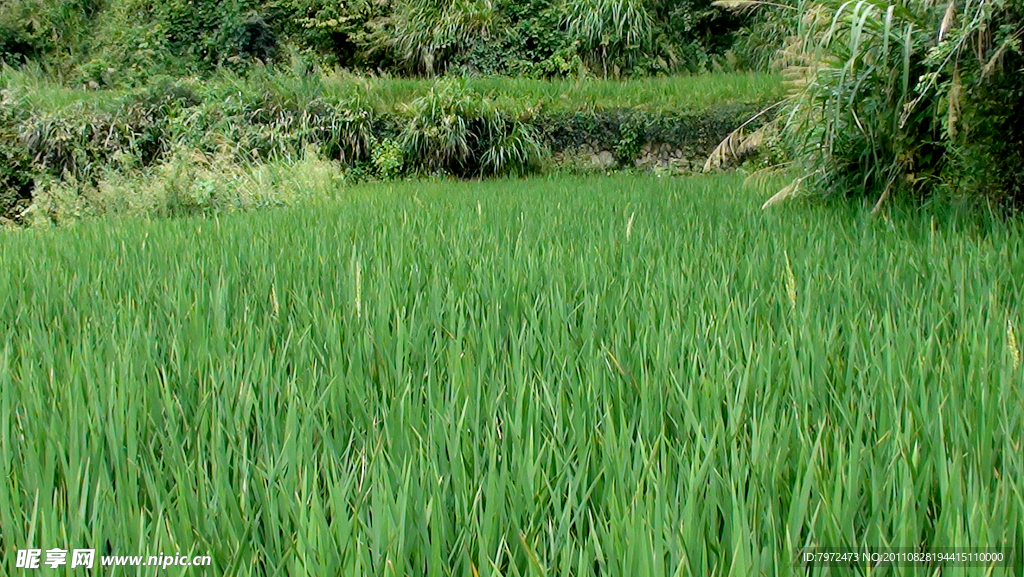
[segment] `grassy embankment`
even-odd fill
[[[653,77],[621,81],[595,78],[546,80],[512,77],[469,77],[462,80],[469,94],[518,100],[535,104],[541,100],[554,112],[571,112],[590,109],[599,110],[634,109],[649,111],[701,113],[724,105],[757,104],[782,95],[782,81],[778,75],[758,73],[719,73],[694,76]],[[168,79],[191,86],[213,98],[237,94],[268,94],[296,101],[357,99],[378,113],[397,112],[412,101],[427,94],[441,79],[378,78],[345,74],[320,76],[317,72],[255,69],[244,77],[225,71],[204,79]],[[14,91],[33,111],[50,112],[81,102],[109,111],[115,110],[123,99],[133,94],[133,90],[119,89],[89,90],[66,86],[33,69],[16,70],[8,67],[0,71],[0,88]]]
[[[362,185],[335,204],[209,219],[124,220],[0,234],[0,402],[0,533],[8,563],[21,547],[93,548],[117,554],[210,553],[218,575],[805,575],[791,566],[791,547],[805,545],[1018,546],[1024,535],[1024,401],[1020,363],[1024,229],[1014,224],[896,211],[891,222],[827,205],[758,212],[759,196],[742,188],[738,175],[679,179],[624,176]],[[978,575],[976,568],[947,570],[943,575]]]
[[[257,70],[245,78],[225,73],[206,79],[167,79],[130,91],[71,90],[35,73],[5,69],[0,76],[4,107],[0,112],[0,216],[17,220],[31,198],[38,205],[25,221],[64,221],[92,215],[117,214],[175,215],[294,203],[309,200],[286,183],[291,179],[308,180],[307,173],[332,181],[444,173],[471,177],[544,172],[567,166],[552,161],[551,153],[587,143],[614,151],[619,163],[632,166],[646,144],[662,143],[688,155],[685,167],[698,166],[717,141],[767,102],[780,98],[781,79],[767,75],[741,74],[651,79],[621,82],[599,80],[551,81],[501,78],[414,80],[327,76],[295,70]]]

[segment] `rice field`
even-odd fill
[[[0,544],[8,574],[33,574],[13,567],[17,548],[95,548],[98,555],[210,554],[212,568],[42,569],[48,574],[487,576],[921,575],[920,568],[796,568],[793,548],[807,546],[1021,548],[1024,531],[1024,400],[1020,351],[1024,344],[1024,226],[947,212],[899,210],[875,220],[854,209],[819,205],[758,210],[764,196],[733,175],[680,179],[624,174],[478,182],[425,181],[361,185],[318,205],[206,219],[112,220],[0,234]],[[1010,567],[944,569],[938,575],[1023,575],[1020,554]]]

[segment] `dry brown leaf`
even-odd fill
[[[764,203],[761,208],[765,209],[794,195],[798,191],[800,183],[802,179],[797,179],[779,191]]]
[[[732,160],[748,154],[763,144],[765,135],[763,127],[748,133],[744,131],[749,125],[762,116],[781,105],[785,101],[781,101],[764,109],[749,119],[731,133],[712,151],[704,165],[703,171],[707,172],[723,166]]]
[[[740,127],[734,131],[714,149],[703,167],[704,172],[719,169],[733,161],[741,158],[753,152],[763,144],[765,134],[763,126],[748,134]]]

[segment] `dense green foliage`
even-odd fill
[[[711,0],[668,2],[661,0],[386,0],[64,0],[9,0],[0,6],[0,58],[10,62],[41,60],[69,75],[69,80],[105,84],[132,84],[156,72],[176,74],[207,71],[216,66],[245,67],[248,62],[278,60],[290,50],[313,54],[329,63],[355,69],[419,75],[459,72],[547,77],[592,73],[604,76],[635,75],[705,69],[730,47],[743,19],[711,5]]]
[[[324,70],[336,66],[374,75],[486,77],[493,74],[535,78],[642,76],[714,68],[785,68],[792,82],[788,104],[758,122],[776,118],[773,128],[752,134],[755,124],[734,135],[723,149],[743,158],[766,141],[772,146],[763,163],[782,159],[800,175],[778,198],[801,192],[871,198],[879,209],[890,196],[931,197],[938,192],[985,199],[1016,208],[1024,202],[1024,91],[1024,4],[1019,0],[969,0],[965,2],[800,0],[687,0],[681,3],[658,0],[349,0],[106,0],[13,0],[0,5],[0,58],[9,64],[38,67],[65,85],[90,89],[151,87],[182,76],[218,77],[226,69],[245,75],[264,75],[267,66],[290,69],[292,76],[311,79],[299,88],[318,95]],[[615,118],[573,118],[578,109],[558,101],[580,85],[544,91],[545,110],[572,108],[556,122],[535,125],[537,101],[464,107],[452,131],[423,116],[406,110],[400,119],[341,115],[340,123],[352,130],[326,143],[327,156],[372,163],[376,174],[427,170],[474,176],[536,170],[545,156],[544,144],[568,126],[611,124],[617,162],[627,164],[651,132],[650,122],[615,113]],[[8,143],[1,148],[3,205],[8,207],[32,187],[23,152]],[[326,125],[308,126],[308,135],[293,138],[293,153],[335,129]],[[363,109],[357,102],[329,110],[307,97],[317,121],[336,112]],[[406,101],[446,91],[419,85]],[[105,164],[89,150],[75,150],[85,163]],[[259,124],[283,111],[272,103],[261,119],[246,118]],[[423,130],[416,134],[398,134],[407,121]],[[150,133],[137,146],[159,147]],[[708,167],[729,165],[722,153]],[[8,125],[19,120],[9,113],[0,120]],[[389,91],[378,79],[365,84]],[[461,93],[467,100],[490,95]],[[120,148],[119,137],[104,143]]]
[[[21,547],[92,547],[102,554],[209,553],[219,575],[502,575],[627,576],[792,574],[792,547],[810,545],[1021,547],[1024,534],[1024,390],[1020,351],[1024,321],[1024,229],[1019,225],[900,211],[891,222],[828,206],[761,212],[738,176],[675,179],[627,175],[613,177],[381,184],[346,191],[341,203],[211,219],[102,222],[0,234],[0,324],[12,328],[0,336],[0,526],[8,556]],[[1016,568],[944,570],[941,575],[1021,575]],[[921,575],[920,568],[903,567],[887,575]],[[804,572],[799,575],[853,574],[853,570]]]
[[[0,98],[0,218],[19,211],[19,204],[30,199],[33,182],[30,155],[26,149],[18,140],[16,116],[8,103]]]

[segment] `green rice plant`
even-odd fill
[[[555,176],[531,179],[396,181],[350,186],[333,201],[257,213],[155,220],[109,219],[61,228],[0,231],[0,397],[0,524],[6,568],[23,548],[96,548],[97,555],[210,554],[213,573],[243,577],[278,575],[572,576],[767,575],[1021,575],[1021,556],[1009,567],[804,567],[793,565],[795,547],[1023,547],[1024,368],[1016,360],[1022,317],[1024,231],[1018,222],[931,204],[922,210],[896,201],[884,220],[837,203],[759,211],[740,174],[684,179],[622,173],[603,177]],[[278,188],[319,170],[316,158],[303,166],[256,169],[245,178]],[[322,191],[330,181],[323,174],[293,186]],[[153,568],[106,567],[92,572],[150,574]],[[172,567],[169,575],[195,574],[200,568]],[[54,574],[83,574],[64,566]]]

